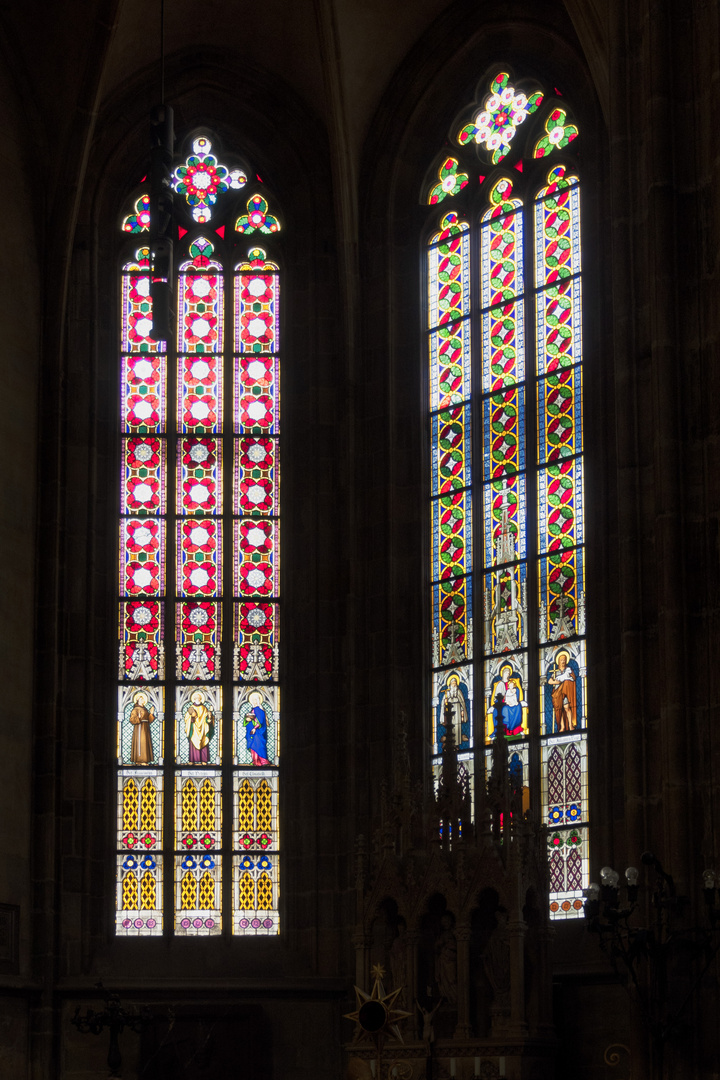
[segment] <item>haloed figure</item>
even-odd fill
[[[522,695],[522,686],[518,676],[509,665],[503,665],[497,678],[493,684],[491,698],[492,705],[489,714],[493,723],[493,737],[497,735],[501,722],[504,726],[506,735],[517,735],[522,734],[524,721],[528,706]]]
[[[214,723],[212,715],[206,705],[204,696],[201,691],[195,691],[191,697],[191,702],[185,714],[185,731],[189,741],[189,762],[194,763],[207,763],[209,759],[209,744],[214,731]]]
[[[553,687],[552,694],[553,711],[556,731],[561,732],[575,730],[577,726],[577,700],[575,675],[568,663],[568,654],[563,651],[558,654],[556,660],[556,668],[552,676],[548,680],[548,684]]]
[[[253,765],[269,765],[267,754],[267,718],[262,694],[258,691],[253,691],[249,694],[247,703],[243,708],[243,717],[245,724],[245,733],[246,743],[251,755]]]
[[[455,745],[459,749],[463,744],[463,731],[468,729],[468,719],[466,703],[460,688],[460,683],[457,675],[453,674],[447,680],[443,712],[443,718],[447,727],[448,720],[452,719]]]
[[[154,757],[150,730],[150,725],[155,719],[154,713],[147,708],[148,696],[144,691],[138,691],[133,697],[133,708],[128,719],[133,727],[131,750],[131,760],[134,765],[146,765],[151,763]]]

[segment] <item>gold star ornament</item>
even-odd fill
[[[401,987],[386,994],[382,980],[386,972],[379,963],[372,967],[371,971],[374,981],[370,995],[355,985],[356,1001],[356,1010],[343,1016],[357,1023],[362,1032],[377,1041],[382,1039],[386,1035],[391,1035],[402,1044],[403,1039],[398,1025],[400,1021],[412,1015],[412,1013],[395,1007],[395,1003],[403,988]]]

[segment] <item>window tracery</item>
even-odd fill
[[[247,234],[261,234],[264,245],[281,227],[268,194],[240,195],[252,172],[243,164],[223,165],[208,135],[200,134],[174,170],[178,267],[174,282],[177,307],[172,341],[154,340],[151,294],[150,201],[146,192],[136,195],[121,225],[132,245],[121,270],[121,472],[119,606],[117,934],[124,935],[276,934],[279,930],[279,598],[280,271],[268,250]]]
[[[525,809],[533,808],[547,829],[552,917],[573,918],[582,912],[582,888],[587,884],[588,820],[581,299],[580,184],[568,149],[579,134],[568,107],[537,84],[500,71],[480,85],[479,103],[452,128],[453,157],[445,155],[423,198],[429,206],[444,205],[432,214],[426,261],[431,467],[432,752],[436,783],[450,723],[461,769],[484,785],[495,739],[508,739],[510,767]]]

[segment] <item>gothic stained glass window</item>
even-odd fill
[[[551,917],[558,919],[578,917],[588,876],[587,689],[586,685],[580,197],[574,142],[579,133],[566,100],[535,83],[499,71],[481,84],[477,104],[455,123],[451,132],[452,156],[439,155],[422,198],[431,208],[426,254],[427,352],[429,366],[432,673],[430,725],[434,774],[437,778],[450,717],[459,761],[473,782],[489,770],[493,743],[501,731],[508,743],[510,769],[522,790],[524,806],[539,815],[547,831]]]
[[[248,167],[223,165],[208,135],[199,135],[174,171],[176,230],[175,322],[172,342],[154,340],[151,301],[150,201],[147,192],[136,193],[120,226],[129,236],[121,273],[120,410],[119,639],[116,934],[121,935],[266,935],[279,933],[279,751],[280,747],[279,630],[280,572],[280,271],[269,250],[282,226],[269,193],[247,195]]]

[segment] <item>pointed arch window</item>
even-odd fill
[[[137,193],[121,224],[129,240],[121,269],[119,600],[119,674],[117,728],[117,935],[277,934],[279,930],[279,666],[280,270],[274,253],[281,222],[270,210],[271,197],[245,163],[222,165],[207,134],[199,134],[174,170],[177,263],[173,341],[153,339],[148,194]]]
[[[582,890],[588,883],[587,685],[586,681],[580,200],[575,144],[579,132],[562,97],[529,80],[518,83],[510,72],[496,72],[480,84],[478,100],[452,127],[453,155],[438,158],[423,192],[430,214],[426,263],[429,380],[432,658],[431,729],[435,777],[451,723],[459,762],[475,791],[489,773],[491,749],[497,737],[507,738],[511,778],[525,809],[532,807],[547,830],[551,917],[572,918],[582,913]]]

